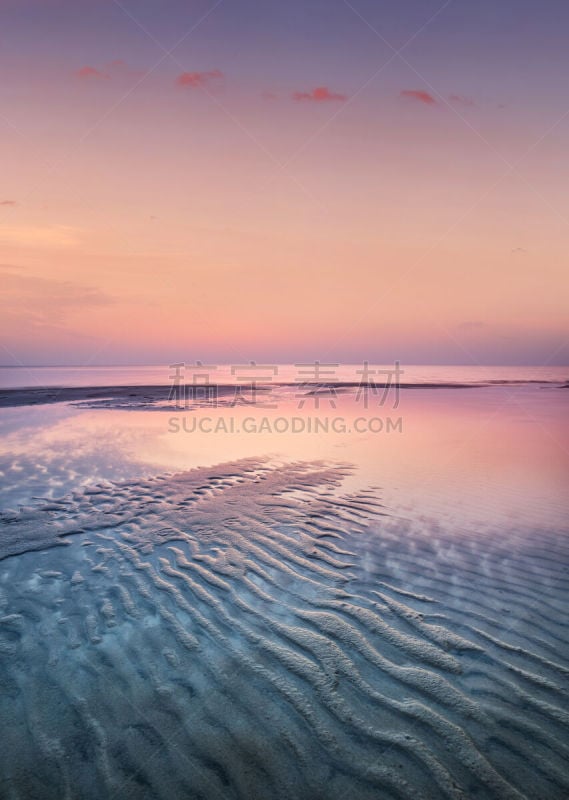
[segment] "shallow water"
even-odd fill
[[[0,465],[3,474],[0,561],[0,716],[5,737],[0,753],[0,796],[14,798],[552,798],[565,798],[569,792],[567,729],[569,676],[567,479],[569,452],[566,391],[525,386],[515,388],[404,392],[400,407],[373,413],[402,419],[402,430],[356,433],[349,428],[361,410],[352,396],[331,412],[346,422],[345,431],[311,434],[260,429],[260,420],[316,415],[287,401],[274,410],[235,407],[235,432],[184,431],[181,418],[227,419],[228,409],[181,412],[86,410],[63,405],[3,411]],[[252,416],[258,423],[244,431],[244,420]]]
[[[0,366],[0,388],[31,387],[50,387],[167,385],[176,373],[175,367],[162,365],[124,367],[120,366],[82,367]],[[528,382],[563,383],[569,381],[569,368],[557,366],[479,366],[403,365],[401,377],[402,382],[433,383],[444,383]],[[244,376],[250,376],[260,382],[278,383],[283,381],[294,382],[298,379],[306,379],[308,365],[278,364],[258,365],[258,369],[251,369],[251,365],[207,365],[199,368],[193,361],[180,366],[179,373],[191,383],[194,373],[221,385],[233,383]],[[363,363],[357,364],[323,364],[326,376],[333,380],[359,382],[362,378]],[[394,363],[382,366],[369,366],[370,370],[383,370],[383,375],[394,368]],[[380,381],[380,373],[376,373],[376,379]]]

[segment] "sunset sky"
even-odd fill
[[[304,358],[411,363],[569,364],[569,87],[569,4],[561,0],[348,0],[184,0],[0,0],[0,247],[2,364],[145,364],[200,359],[230,362],[236,358],[287,362]]]

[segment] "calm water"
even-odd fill
[[[49,387],[139,385],[164,385],[170,383],[170,377],[174,372],[168,364],[139,367],[0,367],[0,388],[39,387]],[[404,372],[400,380],[409,383],[482,383],[494,381],[522,381],[567,382],[569,378],[569,367],[523,366],[496,367],[400,365]],[[209,370],[211,383],[235,383],[236,376],[255,375],[261,380],[292,382],[306,375],[306,368],[288,364],[264,365],[277,369],[276,375],[273,369],[252,373],[241,365],[209,365],[217,368]],[[329,377],[347,381],[360,381],[362,364],[329,366],[332,371]],[[205,372],[188,363],[184,371],[191,383],[193,371]],[[369,369],[393,369],[394,365],[390,364]],[[232,366],[241,368],[232,374]]]
[[[0,568],[0,720],[7,735],[0,753],[1,796],[19,798],[473,798],[564,798],[569,795],[567,693],[569,686],[568,568],[569,392],[553,385],[526,384],[478,388],[402,390],[398,407],[371,402],[366,410],[354,392],[340,397],[333,409],[328,398],[275,397],[276,408],[241,406],[175,412],[79,408],[64,404],[3,410],[0,419],[1,521]],[[410,368],[404,379],[412,382],[565,381],[566,370],[438,368]],[[35,372],[44,385],[165,383],[163,368]],[[4,385],[27,384],[19,370],[2,370]]]

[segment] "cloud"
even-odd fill
[[[346,100],[347,96],[341,93],[331,92],[327,86],[320,86],[308,91],[295,91],[292,98],[296,101],[301,101],[324,102],[335,101],[342,102]]]
[[[114,299],[100,289],[68,281],[23,274],[17,274],[9,268],[1,267],[0,272],[3,288],[1,306],[3,319],[15,317],[20,325],[24,323],[35,327],[56,326],[62,325],[69,316],[87,309],[104,307],[113,303]]]
[[[13,200],[2,200],[4,201],[0,201],[0,206],[13,206],[17,205],[17,201]]]
[[[448,98],[450,102],[454,104],[459,105],[470,107],[474,106],[475,104],[472,98],[463,95],[455,94],[450,94]]]
[[[23,225],[18,226],[0,226],[0,243],[33,249],[53,248],[58,249],[71,249],[78,246],[81,240],[82,230],[73,227],[60,225],[36,226]]]
[[[176,80],[177,85],[182,87],[197,88],[203,88],[212,80],[223,78],[224,74],[218,69],[214,69],[209,71],[202,71],[184,72],[179,75]]]
[[[76,76],[82,80],[90,81],[95,80],[105,80],[109,79],[109,75],[106,73],[92,66],[86,65],[75,72]]]
[[[94,82],[111,80],[124,78],[132,76],[142,76],[144,72],[131,66],[121,59],[115,59],[100,66],[85,65],[74,73],[80,79],[87,82]]]
[[[423,90],[402,90],[400,93],[400,97],[410,99],[421,103],[427,105],[433,105],[437,103],[436,99],[428,92]]]

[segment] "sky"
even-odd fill
[[[441,364],[569,364],[568,172],[569,122],[569,5],[561,0],[287,0],[0,0],[0,364],[151,364],[200,359],[217,363],[248,360],[294,362],[304,359]]]

